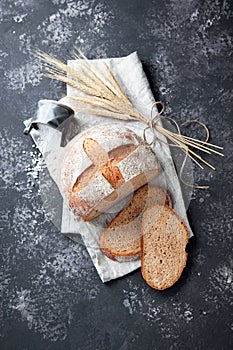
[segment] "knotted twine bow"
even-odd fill
[[[164,115],[163,114],[165,110],[165,105],[162,101],[158,101],[152,104],[150,118],[147,123],[149,125],[143,129],[143,137],[146,143],[152,146],[157,141],[163,143],[172,147],[177,147],[184,151],[185,155],[184,159],[180,168],[179,177],[182,183],[189,187],[193,188],[204,189],[208,189],[210,186],[205,186],[193,185],[187,182],[183,178],[183,173],[187,159],[189,156],[200,168],[204,169],[199,162],[189,154],[194,152],[187,146],[194,146],[199,149],[206,152],[206,153],[210,153],[210,149],[205,145],[210,145],[218,148],[222,148],[208,143],[209,137],[209,131],[207,126],[203,123],[195,119],[186,121],[181,125],[188,125],[192,123],[195,123],[203,127],[206,133],[206,137],[204,141],[202,141],[182,135],[178,124],[174,119]],[[172,133],[167,130],[164,132],[165,129],[160,126],[156,123],[161,119],[170,121],[176,126],[177,134]],[[163,128],[163,133],[161,133],[173,142],[173,143],[168,142],[161,139],[156,134],[156,130],[160,132]],[[195,153],[195,156],[207,165],[214,170],[215,169],[211,164],[207,162],[201,157]],[[153,114],[153,110],[155,106],[162,106],[161,110],[154,115]],[[147,135],[147,130],[151,131],[153,136],[152,140],[148,142]],[[222,155],[222,154],[216,151],[211,149],[212,152]]]

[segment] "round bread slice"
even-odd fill
[[[188,242],[188,230],[185,224],[174,210],[168,206],[155,205],[150,207],[144,212],[142,220],[142,235],[141,240],[142,244],[141,261],[141,269],[144,280],[153,288],[159,290],[163,290],[170,287],[179,279],[186,264],[187,256],[185,249]]]
[[[139,259],[141,250],[141,221],[143,212],[150,206],[154,204],[171,205],[171,200],[167,193],[161,188],[157,186],[151,186],[145,185],[136,191],[131,199],[128,203],[116,216],[108,225],[102,234],[100,240],[100,246],[103,253],[111,259],[123,262]]]

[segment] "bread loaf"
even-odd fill
[[[174,284],[180,277],[183,270],[186,265],[187,255],[185,249],[188,242],[188,230],[184,223],[173,209],[168,206],[155,205],[148,208],[143,214],[142,225],[141,267],[142,275],[146,282],[153,288],[160,290],[168,288]]]
[[[61,166],[61,177],[60,186],[61,192],[73,212],[84,220],[89,221],[106,211],[123,198],[146,183],[159,174],[160,167],[156,157],[149,146],[142,141],[134,132],[127,128],[114,124],[103,124],[101,126],[87,130],[77,136],[66,146],[64,159]]]
[[[171,200],[167,193],[161,188],[157,186],[149,186],[145,185],[137,190],[129,202],[109,224],[102,234],[100,240],[100,246],[104,254],[113,260],[122,261],[129,261],[138,259],[140,257],[141,247],[141,221],[143,212],[150,206],[156,204],[166,205],[171,205]]]

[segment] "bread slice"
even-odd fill
[[[171,200],[167,193],[161,188],[157,186],[149,186],[145,185],[136,191],[131,199],[128,203],[108,225],[102,234],[100,240],[100,246],[104,254],[113,260],[122,261],[130,261],[138,259],[140,257],[141,247],[141,225],[142,215],[146,208],[154,204],[159,204],[163,205],[166,204],[171,205]]]
[[[178,215],[172,208],[168,206],[155,205],[150,207],[144,212],[142,220],[142,236],[141,241],[142,245],[141,262],[141,267],[142,275],[145,280],[151,287],[159,290],[163,290],[172,286],[180,277],[183,270],[186,265],[187,255],[185,249],[188,242],[188,230],[184,223]]]

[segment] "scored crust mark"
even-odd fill
[[[144,212],[142,222],[142,231],[141,244],[142,248],[141,257],[141,267],[142,275],[148,285],[157,290],[163,290],[172,286],[180,277],[186,265],[187,257],[186,246],[188,242],[188,232],[187,227],[175,211],[168,206],[155,205],[150,207]]]
[[[98,176],[98,175],[102,174],[109,183],[115,189],[121,186],[125,181],[123,176],[117,165],[120,161],[126,157],[135,150],[138,146],[132,144],[120,146],[110,152],[106,152],[102,146],[95,140],[91,138],[86,138],[83,143],[83,148],[85,152],[93,164],[87,169],[86,169],[84,173],[79,176],[72,189],[75,193],[76,192],[87,186],[91,179]]]
[[[114,260],[128,261],[129,258],[134,259],[138,258],[141,251],[141,221],[143,212],[150,206],[156,204],[164,205],[165,204],[171,204],[171,200],[168,194],[161,188],[157,186],[151,186],[145,185],[136,191],[131,199],[128,203],[116,216],[108,225],[102,234],[100,240],[100,246],[103,253],[111,259]]]
[[[79,176],[74,184],[72,189],[72,193],[75,193],[79,191],[83,188],[86,187],[91,180],[92,179],[96,176],[98,176],[97,170],[95,166],[93,165],[86,169],[85,171],[85,175],[84,177],[84,173]]]
[[[109,158],[108,154],[99,143],[95,140],[91,138],[86,138],[83,143],[83,148],[85,152],[89,158],[92,162],[94,166],[99,167],[107,162],[108,162]]]
[[[128,145],[120,146],[115,149],[114,149],[107,154],[109,158],[107,162],[101,166],[101,172],[102,174],[111,185],[114,189],[115,189],[121,186],[125,181],[123,176],[117,165],[121,160],[125,158],[137,148],[137,146],[135,145],[130,144]]]
[[[120,186],[125,182],[124,179],[124,178],[119,169],[117,166],[117,162],[119,162],[115,159],[111,159],[106,162],[108,163],[103,164],[100,169],[102,174],[105,178],[111,185],[114,189],[118,188]]]

